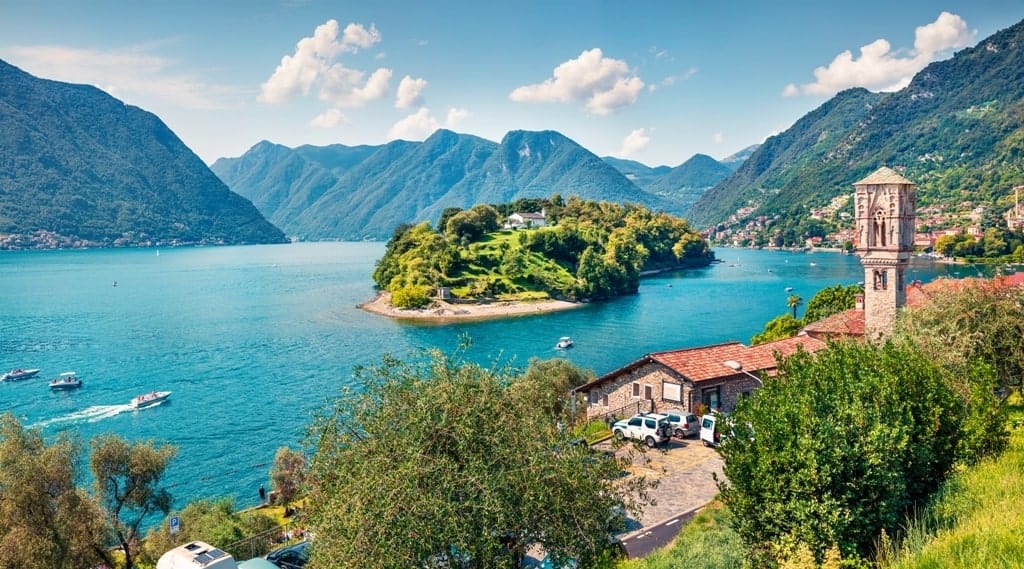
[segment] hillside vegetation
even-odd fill
[[[93,87],[39,79],[0,60],[0,248],[151,245],[160,244],[223,244],[284,242],[284,235],[267,221],[249,201],[231,192],[181,140],[155,115],[124,103]]]
[[[1007,209],[1011,203],[1011,188],[1024,180],[1024,21],[999,32],[945,61],[933,63],[917,74],[908,86],[898,92],[881,94],[854,88],[840,93],[758,148],[736,173],[705,194],[687,214],[699,228],[720,223],[739,211],[739,218],[781,215],[780,226],[794,225],[807,216],[809,207],[822,207],[840,194],[850,194],[852,184],[881,165],[902,166],[902,174],[917,183],[918,206],[955,206],[965,201],[984,202]]]
[[[519,203],[545,210],[548,226],[531,229],[499,231],[510,206],[479,205],[467,210],[447,209],[442,216],[440,232],[426,223],[398,226],[372,276],[378,287],[391,293],[394,306],[410,307],[427,305],[438,286],[450,287],[455,296],[464,299],[599,299],[636,292],[642,271],[673,267],[704,266],[714,259],[706,241],[690,228],[686,221],[664,213],[654,213],[641,206],[589,201],[574,197],[565,202],[557,194],[550,199]]]

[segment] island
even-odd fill
[[[428,222],[400,225],[395,229],[372,275],[379,292],[376,299],[358,306],[370,312],[396,318],[440,321],[504,317],[571,309],[586,303],[637,293],[641,276],[663,271],[708,266],[715,258],[708,244],[684,219],[662,212],[653,212],[642,206],[587,200],[574,196],[565,200],[557,193],[549,198],[521,199],[508,204],[479,204],[469,209],[449,208],[442,212],[436,229]]]

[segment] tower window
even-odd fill
[[[883,270],[875,270],[873,273],[873,290],[887,290],[888,271]]]
[[[884,247],[887,245],[886,232],[886,220],[884,212],[880,209],[875,212],[874,218],[872,221],[872,245],[877,246]]]

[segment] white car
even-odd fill
[[[672,427],[667,416],[659,414],[647,413],[640,413],[628,419],[620,420],[612,425],[613,436],[621,440],[627,438],[642,441],[649,447],[653,447],[660,443],[669,441],[673,433]]]
[[[683,438],[699,434],[701,422],[693,413],[687,413],[677,410],[668,410],[663,412],[668,418],[673,430],[673,434],[679,438]]]
[[[718,447],[721,443],[720,421],[724,418],[720,415],[708,414],[701,418],[700,432],[699,437],[704,446],[713,447]]]

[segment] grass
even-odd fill
[[[738,569],[742,566],[745,555],[745,549],[739,537],[727,524],[727,513],[720,502],[713,502],[687,524],[670,546],[655,552],[641,559],[622,561],[617,569]]]
[[[483,282],[490,283],[490,289],[497,300],[525,302],[550,299],[552,290],[570,290],[576,279],[567,268],[537,253],[533,253],[522,247],[519,241],[519,235],[528,230],[512,231],[506,230],[488,234],[479,241],[470,245],[467,251],[463,252],[462,269],[450,275],[447,283],[456,297],[473,298],[481,296],[477,288],[475,293],[473,288]],[[518,269],[514,269],[504,262],[510,256],[519,256]]]

